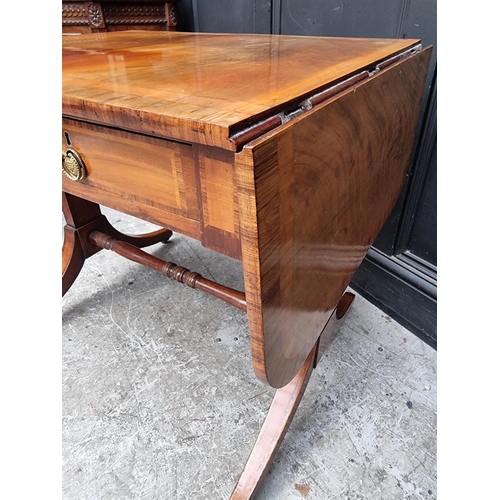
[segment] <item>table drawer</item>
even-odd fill
[[[168,226],[192,237],[199,238],[200,212],[198,190],[192,146],[167,140],[127,132],[68,119],[63,119],[63,151],[69,147],[73,149],[79,154],[85,165],[86,177],[78,181],[71,180],[63,175],[63,190],[101,204],[162,225]]]

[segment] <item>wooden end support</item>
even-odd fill
[[[248,500],[253,498],[275,456],[296,412],[312,372],[316,349],[316,345],[299,372],[291,382],[283,388],[276,390],[274,397],[263,425],[237,484],[229,500]]]
[[[330,341],[336,336],[355,297],[351,292],[345,292],[318,340],[301,369],[292,381],[283,388],[276,390],[274,397],[263,425],[237,484],[229,500],[248,500],[252,499],[260,486],[271,463],[289,427],[304,393],[312,372]]]
[[[161,242],[165,242],[174,234],[168,229],[162,229],[145,234],[137,235],[125,235],[113,227],[101,212],[99,205],[67,193],[63,192],[62,205],[63,214],[66,221],[64,232],[62,255],[62,295],[64,296],[76,279],[84,264],[85,260],[101,250],[90,241],[89,236],[95,230],[104,231],[112,236],[141,248]]]

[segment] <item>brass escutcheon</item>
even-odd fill
[[[74,181],[79,181],[83,179],[87,176],[85,165],[81,157],[73,148],[68,148],[63,151],[62,156],[62,170],[65,175],[70,179]]]

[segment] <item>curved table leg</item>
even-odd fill
[[[264,423],[241,475],[229,500],[247,500],[252,498],[263,479],[288,429],[303,395],[312,371],[316,348],[316,344],[302,368],[292,381],[286,386],[277,390],[274,397]]]
[[[174,234],[168,229],[160,229],[150,233],[139,235],[129,235],[122,233],[113,227],[102,213],[98,204],[85,200],[73,195],[63,192],[62,207],[66,224],[64,228],[64,238],[62,254],[62,296],[67,292],[77,277],[83,266],[85,259],[102,250],[90,241],[89,236],[94,230],[102,231],[116,239],[126,242],[140,248],[146,247],[161,242],[165,242]]]
[[[345,292],[336,307],[322,333],[301,369],[292,381],[286,386],[277,390],[274,397],[267,415],[250,455],[230,499],[231,500],[248,500],[253,498],[266,473],[286,433],[301,400],[313,369],[317,364],[327,346],[337,334],[355,297],[351,292]]]
[[[91,244],[88,240],[89,233],[95,229],[104,229],[108,235],[112,235],[115,239],[126,242],[140,248],[146,247],[161,242],[166,243],[173,234],[171,230],[165,229],[161,229],[150,233],[139,235],[128,235],[120,232],[113,227],[102,214],[99,219],[97,219],[87,226],[80,228],[75,228],[68,225],[64,226],[64,238],[62,254],[62,296],[66,293],[76,279],[83,266],[85,259],[101,249],[97,247],[91,248]]]
[[[67,291],[76,279],[82,268],[85,260],[84,252],[77,234],[76,230],[66,225],[64,228],[64,239],[62,253],[62,295],[64,296]]]
[[[169,240],[173,233],[170,229],[160,229],[156,231],[148,233],[136,235],[130,235],[122,233],[115,228],[108,222],[108,228],[106,232],[110,236],[117,240],[133,245],[139,248],[142,248],[153,245],[160,242],[165,243]]]

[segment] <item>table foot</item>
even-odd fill
[[[303,395],[311,374],[316,353],[316,344],[302,368],[290,383],[276,392],[265,420],[253,448],[231,497],[230,500],[247,500],[253,498],[267,471],[288,429]]]

